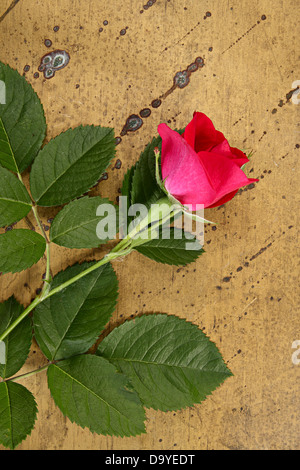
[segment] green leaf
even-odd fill
[[[5,83],[6,93],[6,104],[0,104],[0,164],[12,171],[22,173],[32,162],[41,147],[45,137],[46,131],[46,123],[42,105],[37,95],[30,84],[15,70],[0,62],[0,80]]]
[[[4,339],[5,349],[5,364],[0,364],[0,376],[4,379],[11,377],[19,371],[24,364],[29,354],[32,340],[32,332],[31,321],[29,317],[27,317]],[[13,322],[20,316],[24,309],[22,305],[18,303],[14,297],[12,297],[0,305],[0,335],[2,335]]]
[[[107,264],[95,270],[83,277],[60,292],[47,299],[36,307],[33,318],[35,335],[37,341],[42,351],[49,360],[67,358],[74,355],[84,353],[93,345],[109,320],[115,308],[118,295],[118,282],[114,271],[111,265]],[[62,284],[95,264],[94,262],[74,265],[56,275],[51,285],[52,289]]]
[[[127,202],[126,207],[124,206],[120,212],[120,229],[124,230],[125,228],[129,226],[133,219],[133,217],[129,216],[128,215],[128,211],[131,204],[132,181],[136,165],[134,165],[127,171],[124,177],[122,186],[121,191],[121,196],[126,197],[127,197]]]
[[[204,251],[199,241],[194,238],[193,239],[187,238],[189,234],[180,229],[171,227],[170,230],[170,239],[164,239],[163,237],[168,235],[168,229],[163,229],[159,234],[159,238],[152,239],[141,245],[135,247],[135,250],[155,261],[158,262],[171,265],[183,266],[195,261]]]
[[[151,204],[164,197],[165,193],[159,187],[156,180],[156,161],[154,152],[154,148],[157,147],[161,148],[161,138],[156,136],[152,141],[145,149],[142,153],[139,160],[136,165],[132,178],[131,189],[131,204],[137,204],[135,203],[143,204],[149,208]]]
[[[115,147],[114,130],[110,128],[97,127],[91,126],[81,126],[77,128],[68,130],[49,142],[41,151],[35,161],[31,171],[30,180],[31,192],[34,199],[40,206],[52,206],[64,204],[81,195],[86,192],[95,185],[115,155]]]
[[[48,372],[48,384],[52,395],[56,404],[60,409],[72,422],[76,422],[80,426],[89,428],[91,432],[99,434],[121,436],[134,436],[145,432],[144,422],[145,418],[145,413],[137,393],[128,389],[128,379],[122,374],[118,373],[115,367],[103,358],[90,355],[83,355],[74,357],[49,367]]]
[[[0,227],[11,224],[20,220],[28,214],[31,209],[31,199],[23,183],[17,179],[18,178],[5,168],[0,167]]]
[[[7,168],[12,171],[17,172],[18,172],[18,168],[14,156],[8,137],[2,120],[0,116],[0,163],[2,166]]]
[[[144,151],[141,153],[139,161],[128,170],[124,177],[123,184],[121,190],[121,195],[127,197],[127,211],[132,204],[143,204],[147,207],[156,202],[161,198],[165,197],[165,193],[159,186],[156,179],[156,158],[154,152],[155,147],[158,147],[161,152],[162,140],[160,136],[159,136],[154,138],[146,147]],[[125,227],[125,223],[122,210],[121,213],[121,227]],[[133,221],[134,217],[128,216],[127,219],[127,226]],[[175,129],[175,131],[181,134],[184,132],[184,129],[179,130]]]
[[[102,219],[110,225],[115,226],[114,237],[117,233],[118,216],[117,207],[107,199],[99,197],[85,197],[73,201],[63,208],[54,219],[51,226],[50,237],[51,241],[59,245],[71,248],[93,248],[105,243],[112,238],[99,239],[96,232],[97,226]],[[97,215],[97,209],[105,204],[109,204],[112,211],[109,215],[102,216]]]
[[[6,447],[14,450],[31,432],[34,427],[37,414],[37,406],[34,398],[32,394],[28,389],[21,385],[13,382],[4,382],[0,384],[0,443]]]
[[[0,235],[0,272],[7,273],[12,272],[10,273],[20,272],[30,267],[37,262],[44,254],[46,247],[45,239],[40,235],[31,230],[21,229],[16,229]]]
[[[226,366],[217,348],[197,326],[177,317],[159,314],[139,317],[116,328],[100,343],[97,353],[112,362],[122,372],[127,375],[145,406],[164,411],[180,409],[201,402],[227,378],[232,375]]]
[[[132,181],[133,177],[136,167],[136,165],[134,165],[130,168],[129,168],[124,177],[122,186],[121,190],[121,194],[122,196],[126,196],[128,199],[129,203],[131,203],[131,199]]]

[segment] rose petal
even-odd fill
[[[197,154],[177,132],[172,130],[165,124],[158,125],[158,131],[162,139],[161,165],[162,169],[162,177],[165,182],[165,187],[173,196],[183,204],[201,204],[208,205],[216,199],[216,193],[204,168]]]
[[[197,153],[200,151],[209,151],[215,146],[221,143],[225,139],[224,135],[220,132],[216,130],[211,120],[203,113],[195,112],[192,121],[186,126],[184,134],[184,138],[188,143]]]
[[[258,180],[255,179],[248,179],[244,172],[239,167],[235,162],[235,160],[228,159],[226,155],[219,154],[212,152],[199,152],[198,156],[210,179],[212,187],[214,188],[216,195],[215,199],[210,201],[210,205],[205,205],[205,207],[210,207],[215,206],[216,202],[222,200],[225,196],[230,194],[242,187]]]
[[[222,142],[211,149],[211,152],[217,153],[225,155],[230,159],[232,160],[240,167],[249,162],[248,158],[245,155],[242,151],[236,148],[230,147],[230,146],[227,140],[226,139],[222,141]]]
[[[234,191],[230,193],[229,193],[219,200],[217,201],[213,204],[207,207],[207,209],[208,209],[220,206],[226,203],[232,199],[237,194],[239,190],[238,189]]]

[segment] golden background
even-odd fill
[[[297,237],[299,173],[296,166],[300,155],[299,105],[294,104],[292,99],[293,83],[300,79],[299,58],[299,21],[296,0],[209,0],[158,0],[149,6],[146,1],[52,0],[0,0],[0,60],[23,72],[25,65],[31,66],[25,75],[38,94],[45,108],[49,139],[72,126],[91,124],[115,127],[116,137],[120,134],[128,116],[148,107],[153,111],[139,130],[123,137],[115,158],[122,162],[121,169],[110,167],[107,180],[101,182],[93,193],[116,199],[125,172],[138,158],[144,147],[157,132],[157,124],[167,122],[172,128],[182,128],[190,121],[195,110],[206,113],[229,140],[230,144],[255,153],[247,167],[248,175],[260,179],[253,189],[243,190],[222,208],[205,211],[207,218],[218,223],[217,228],[207,227],[205,235],[205,254],[195,263],[183,268],[160,265],[135,253],[121,262],[114,263],[120,284],[119,303],[109,328],[141,312],[163,312],[180,316],[199,325],[217,345],[234,376],[229,379],[202,404],[176,413],[147,410],[147,434],[131,438],[119,438],[94,435],[65,419],[51,399],[44,372],[22,381],[36,396],[39,411],[35,429],[19,449],[115,449],[299,449],[300,436],[299,387],[300,365],[292,364],[292,343],[300,338]],[[20,302],[27,306],[41,285],[45,264],[42,260],[27,272],[0,277],[0,301],[7,300],[13,293]],[[54,274],[77,261],[102,257],[103,250],[71,250],[55,247],[52,251],[52,269]],[[55,49],[67,50],[70,55],[70,64],[49,80],[45,80],[42,73],[35,79],[42,56]],[[172,89],[174,74],[185,69],[199,56],[204,58],[205,66],[191,75],[188,87]],[[21,374],[37,368],[46,362],[35,343]],[[40,209],[44,224],[56,213],[52,210]],[[163,102],[159,108],[153,109],[150,102],[161,97]],[[47,39],[53,42],[50,48],[44,46]]]

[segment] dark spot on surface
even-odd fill
[[[58,32],[60,28],[59,26],[55,26],[53,29],[54,32]]]
[[[299,85],[298,87],[297,87],[289,92],[289,93],[286,94],[286,102],[288,103],[291,99],[293,95],[296,91],[300,89]]]
[[[158,108],[162,103],[163,102],[159,99],[156,99],[152,101],[151,106],[154,108]]]
[[[134,115],[129,116],[121,132],[121,136],[123,136],[127,134],[129,132],[134,132],[138,130],[143,124],[143,120],[137,115],[133,114]]]
[[[4,19],[12,10],[18,3],[21,0],[13,0],[9,6],[0,18],[0,22],[2,22]]]
[[[156,0],[150,0],[146,3],[148,4],[143,5],[143,9],[146,10],[147,10],[151,7],[156,3]]]
[[[120,159],[119,158],[116,162],[115,167],[113,168],[120,169],[122,167],[122,163]]]
[[[102,31],[103,33],[103,28],[101,26],[99,29],[100,34]]]
[[[36,73],[35,72],[33,76],[35,79],[39,78],[39,73],[37,72]]]
[[[295,146],[296,149],[299,149],[300,147],[299,143],[298,145],[297,143]]]
[[[212,226],[212,230],[215,231],[217,230],[217,227],[216,226]]]
[[[80,88],[80,85],[78,84],[76,84],[76,89]]]
[[[108,25],[108,21],[106,19],[103,23],[104,26]]]
[[[277,109],[275,107],[272,111],[272,114],[276,114],[277,113]]]
[[[243,267],[241,266],[237,268],[237,272],[239,272],[243,270]]]
[[[198,65],[195,63],[190,64],[187,68],[187,72],[190,74],[194,72],[198,69]]]
[[[142,118],[146,118],[150,116],[151,114],[151,110],[149,108],[145,108],[140,111],[140,115]]]
[[[222,287],[221,286],[217,286],[215,287],[219,290],[222,290]]]
[[[30,66],[29,65],[25,65],[23,70],[25,71],[23,72],[28,72],[30,70]]]
[[[115,145],[119,145],[120,144],[122,140],[121,137],[116,137],[115,140]]]
[[[41,293],[42,289],[41,288],[37,288],[39,289],[36,289],[36,295],[39,295]]]
[[[200,68],[204,66],[204,59],[201,57],[197,57],[195,61],[196,65],[197,63],[198,69],[200,66]]]
[[[262,15],[261,20],[264,20],[262,21],[266,20],[267,16],[266,18],[266,15]]]
[[[51,47],[52,45],[52,41],[50,39],[46,39],[44,42],[45,46],[47,47]]]
[[[180,88],[184,88],[185,87],[189,84],[190,80],[189,78],[189,74],[187,70],[181,72],[177,72],[174,78],[174,85],[175,85]]]
[[[70,60],[70,56],[69,56],[68,52],[61,50],[56,50],[43,56],[38,70],[44,73],[44,77],[47,79],[54,77],[57,71],[62,69],[67,66]]]
[[[226,283],[230,282],[231,278],[229,275],[228,277],[224,277],[223,280],[223,282],[227,282]]]
[[[206,18],[208,18],[212,16],[211,12],[208,11],[208,13],[207,11],[203,19],[206,20]]]
[[[272,246],[272,243],[269,243],[267,246],[260,249],[259,252],[258,252],[250,258],[250,261],[252,261],[262,254],[263,253],[270,247]]]
[[[126,29],[122,29],[120,32],[120,35],[123,36],[126,34]]]
[[[211,53],[213,51],[213,47],[211,47],[208,49]]]
[[[108,174],[109,173],[105,172],[98,181],[99,184],[101,181],[108,180]]]

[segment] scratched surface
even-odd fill
[[[219,224],[206,229],[206,254],[194,264],[182,269],[156,264],[136,253],[114,265],[120,282],[119,303],[110,327],[139,312],[164,312],[181,316],[199,325],[219,347],[234,376],[201,405],[175,413],[147,412],[147,434],[136,438],[120,438],[97,436],[70,423],[55,406],[48,391],[44,372],[22,382],[35,394],[39,409],[35,430],[19,449],[299,449],[300,435],[299,385],[300,367],[292,363],[292,343],[300,338],[297,237],[299,173],[297,165],[300,154],[299,105],[294,103],[295,80],[300,80],[299,55],[296,45],[299,35],[296,0],[248,0],[214,1],[172,0],[142,1],[18,0],[0,0],[0,59],[18,69],[33,85],[44,105],[48,124],[48,139],[67,129],[82,124],[99,124],[115,127],[118,139],[117,158],[93,193],[116,199],[126,169],[135,162],[140,152],[156,132],[158,123],[167,122],[172,128],[182,128],[188,123],[194,110],[202,111],[212,118],[217,128],[223,131],[232,145],[255,152],[248,167],[248,176],[260,178],[259,184],[241,192],[224,207],[207,211],[206,216]],[[41,286],[45,262],[41,261],[28,272],[0,278],[1,301],[13,295],[26,306]],[[102,257],[103,250],[70,250],[57,247],[53,250],[52,267],[54,273],[77,261]],[[22,373],[32,370],[46,363],[35,344]],[[48,230],[55,211],[42,208],[41,215]]]

